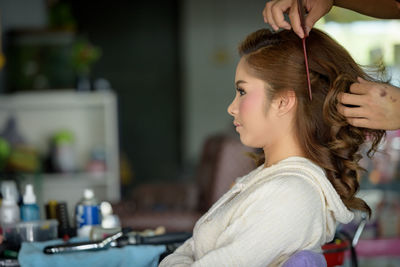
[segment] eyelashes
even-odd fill
[[[236,90],[239,94],[241,96],[245,95],[246,94],[245,90],[239,87],[237,87]]]

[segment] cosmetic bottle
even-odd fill
[[[4,188],[4,193],[2,203],[0,210],[0,222],[2,225],[5,224],[12,224],[16,223],[20,221],[20,213],[19,208],[16,201],[11,189],[12,188],[8,186]]]
[[[89,237],[92,227],[97,225],[101,225],[101,216],[99,204],[97,200],[94,195],[94,191],[91,189],[85,189],[84,192],[83,197],[77,204],[75,210],[75,217],[77,232],[77,237]]]
[[[38,205],[36,203],[36,197],[34,193],[33,186],[32,184],[27,184],[25,189],[25,193],[23,196],[23,204],[21,207],[21,217],[22,221],[35,221],[40,220],[40,213]]]

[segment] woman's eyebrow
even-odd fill
[[[239,80],[235,82],[236,87],[237,86],[242,83],[247,83],[247,82],[243,80]]]

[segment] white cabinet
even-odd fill
[[[77,172],[61,174],[49,174],[43,173],[36,175],[24,175],[21,184],[29,182],[33,183],[38,196],[38,201],[43,212],[45,203],[50,200],[66,201],[71,215],[75,205],[82,196],[84,188],[93,188],[98,199],[115,202],[120,200],[119,155],[118,142],[117,102],[115,94],[111,92],[78,92],[72,91],[58,91],[31,93],[23,93],[0,96],[0,127],[3,127],[11,114],[16,118],[18,130],[27,142],[37,148],[41,154],[48,154],[50,139],[55,132],[66,129],[72,132],[75,138],[74,147],[77,165]],[[92,149],[99,146],[104,148],[106,160],[106,172],[95,174],[85,171]]]

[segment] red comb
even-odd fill
[[[302,39],[303,50],[304,54],[306,70],[308,86],[308,89],[310,100],[312,100],[312,95],[310,77],[309,70],[307,53],[306,48],[306,44],[305,40],[307,36],[306,28],[305,23],[305,14],[304,9],[302,4],[302,0],[297,0],[299,16],[300,18],[301,26],[303,30],[304,34],[304,36]]]

